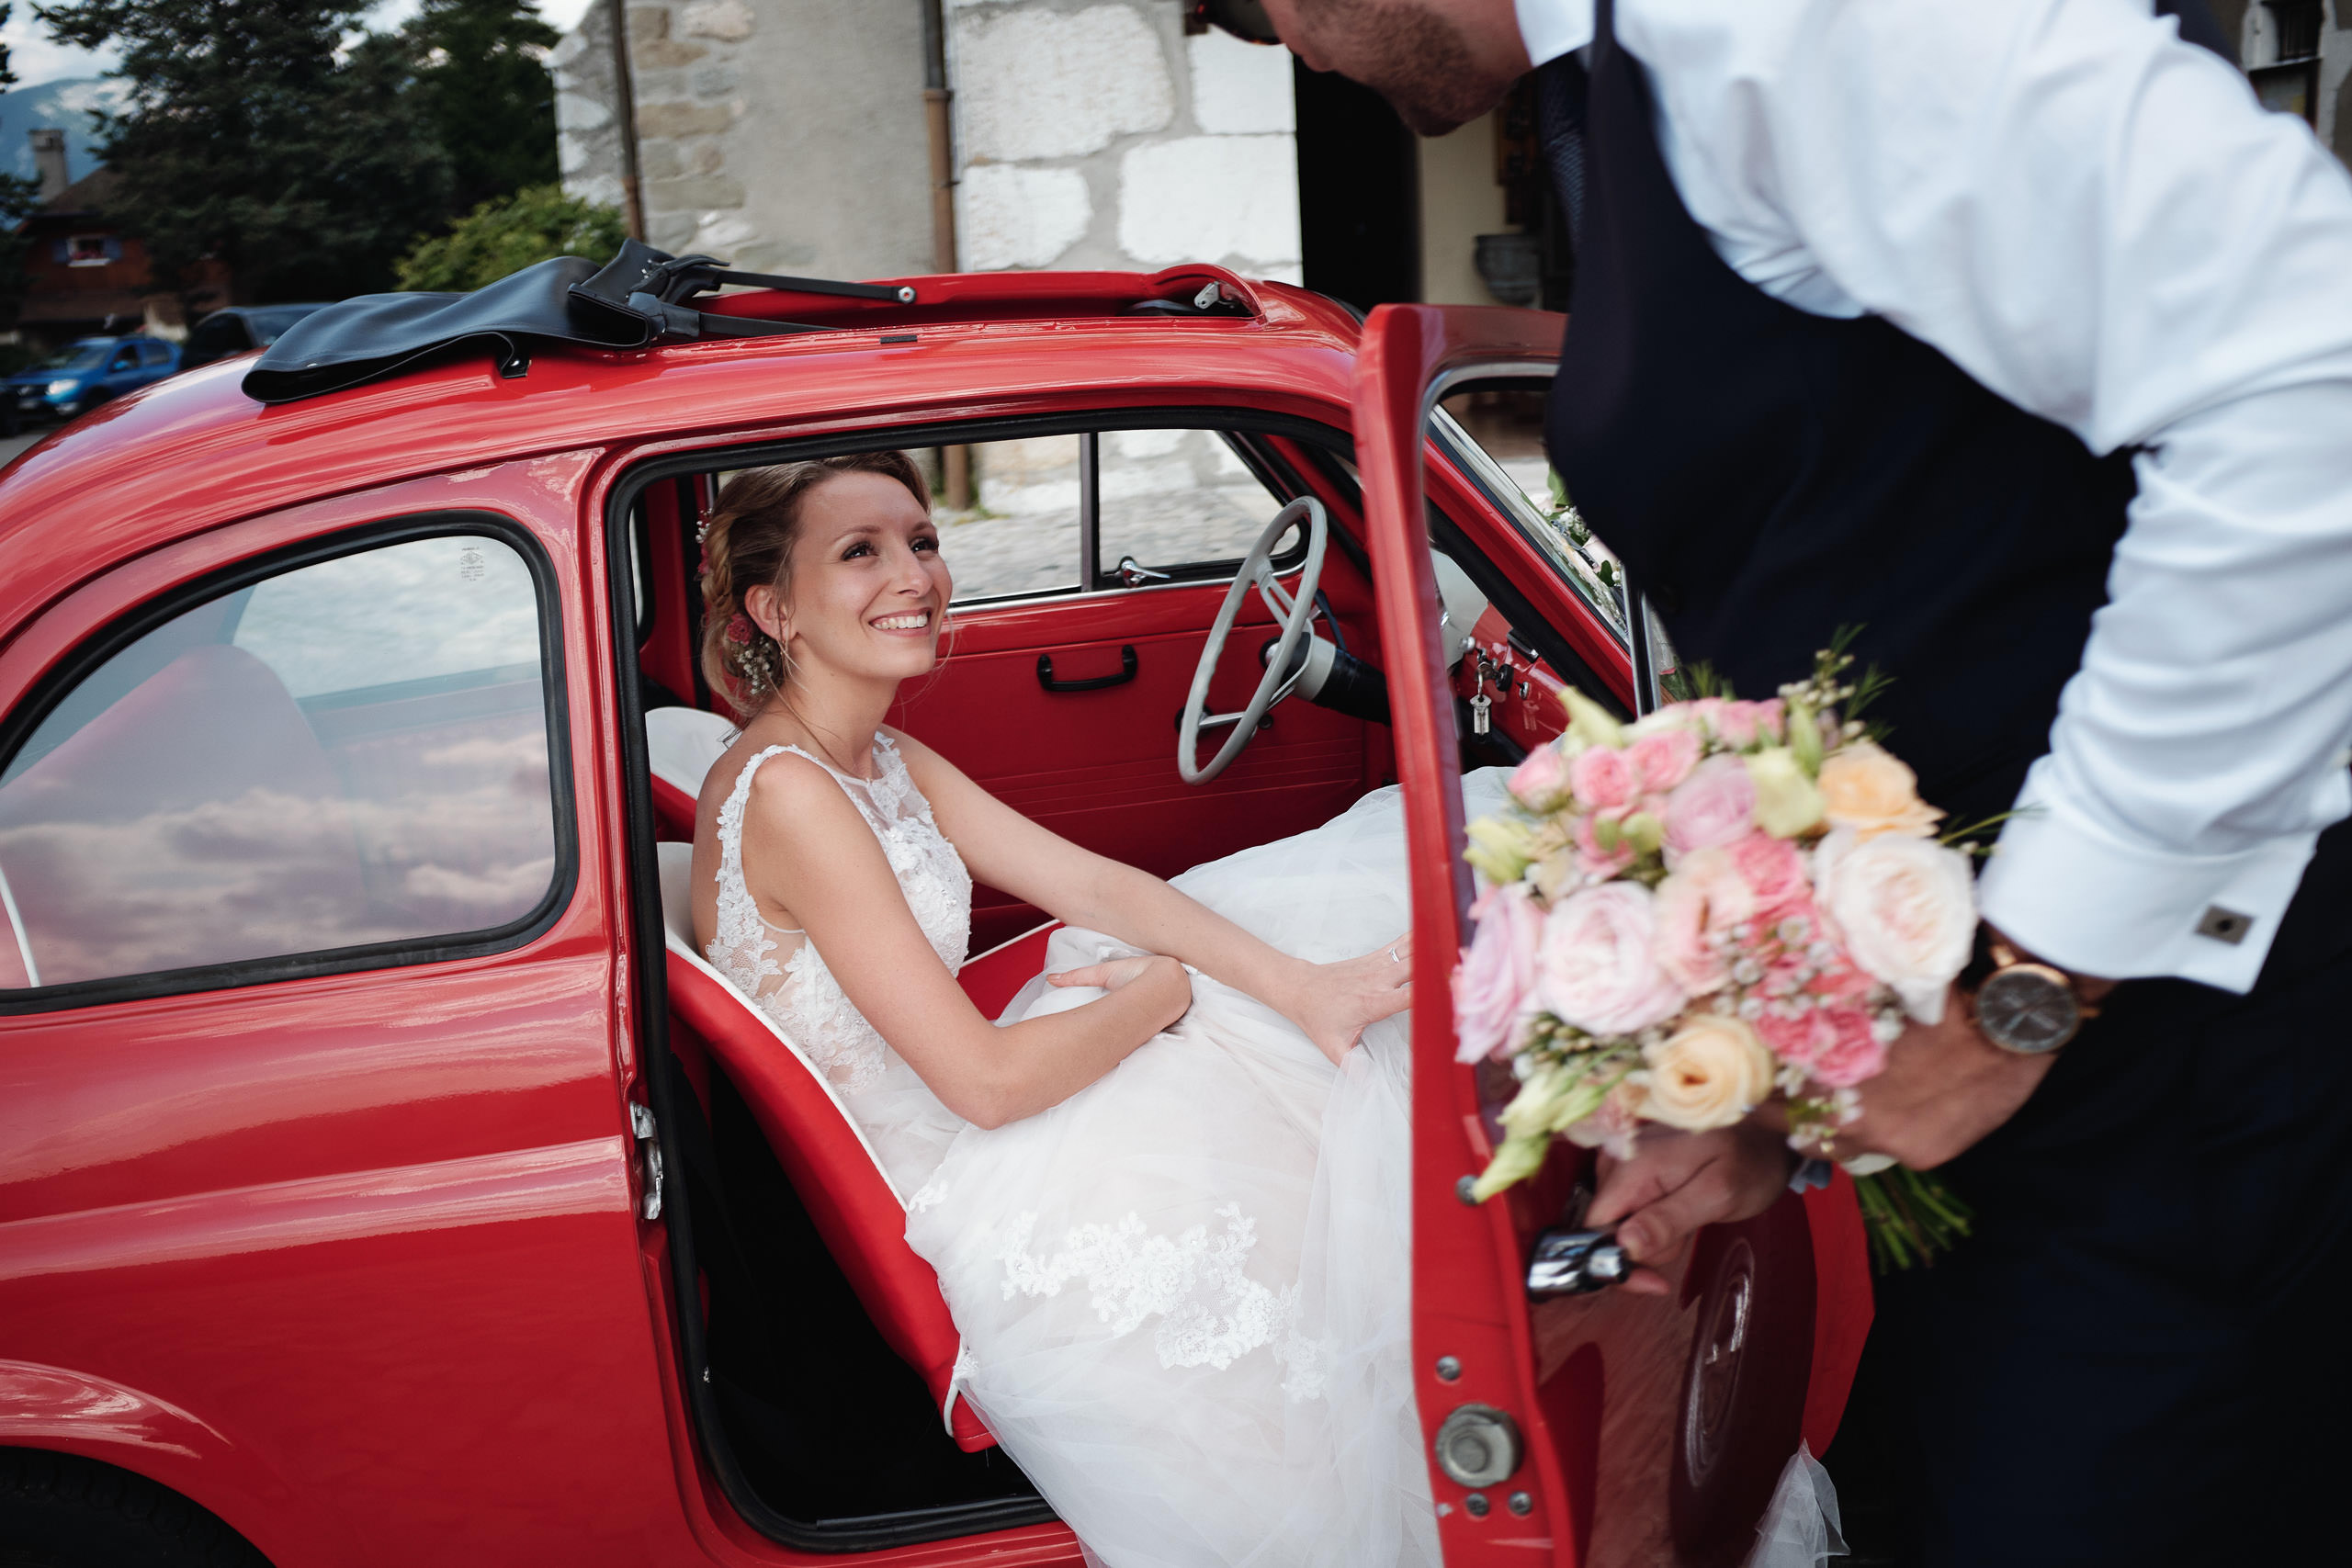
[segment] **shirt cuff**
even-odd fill
[[[2281,835],[2231,854],[2191,854],[2126,843],[2049,787],[2050,757],[2036,761],[1978,883],[1982,917],[2023,950],[2064,970],[2103,978],[2179,977],[2242,994],[2252,988],[2316,844],[2317,830]]]

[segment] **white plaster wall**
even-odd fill
[[[1214,34],[1184,36],[1179,6],[1163,0],[952,0],[950,78],[956,91],[958,226],[962,265],[975,270],[1047,267],[1152,270],[1183,261],[1218,262],[1246,275],[1298,280],[1300,257],[1295,129],[1288,54]]]
[[[1506,193],[1495,177],[1498,114],[1489,114],[1440,138],[1419,141],[1422,299],[1430,304],[1497,304],[1476,271],[1475,262],[1476,235],[1505,231]]]

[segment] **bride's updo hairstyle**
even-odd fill
[[[764,583],[788,603],[791,556],[808,494],[839,473],[874,473],[901,483],[928,513],[931,503],[927,484],[918,466],[902,451],[886,450],[775,465],[738,473],[723,486],[701,533],[706,564],[702,579],[705,613],[700,655],[703,675],[713,688],[727,693],[740,714],[752,715],[778,694],[791,674],[788,654],[745,612],[744,592]]]

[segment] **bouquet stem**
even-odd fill
[[[1949,1252],[1972,1234],[1973,1211],[1937,1176],[1898,1166],[1878,1173],[1853,1179],[1867,1234],[1873,1271],[1882,1275],[1917,1264],[1931,1267],[1937,1256]]]

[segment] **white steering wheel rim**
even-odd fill
[[[1329,536],[1328,516],[1319,501],[1304,496],[1283,508],[1262,532],[1244,559],[1210,629],[1181,716],[1177,759],[1180,774],[1188,784],[1204,784],[1216,777],[1253,738],[1263,714],[1295,686],[1297,675],[1283,676],[1311,621]],[[1253,584],[1283,626],[1280,643],[1249,704],[1234,719],[1232,732],[1206,765],[1196,762],[1198,736],[1204,719],[1208,688],[1247,592]],[[1307,525],[1307,544],[1295,598],[1284,592],[1275,581],[1271,564],[1273,545],[1303,517]]]

